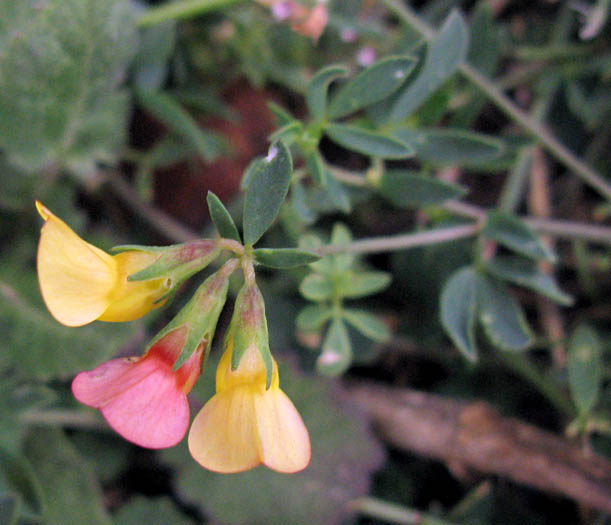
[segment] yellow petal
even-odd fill
[[[250,469],[261,463],[259,443],[253,403],[253,393],[248,386],[244,385],[217,394],[210,399],[195,418],[192,424],[188,439],[189,450],[194,459],[201,465],[210,470],[221,473],[234,473]]]
[[[40,288],[44,301],[52,315],[61,323],[68,326],[81,326],[98,318],[108,307],[117,277],[116,264],[111,256],[81,239],[61,220],[39,202],[36,202],[37,208],[45,223],[42,228],[38,247],[37,266]]]
[[[269,468],[284,473],[293,473],[305,469],[311,460],[311,447],[308,432],[296,408],[283,391],[278,388],[271,388],[253,399],[263,464]]]
[[[113,257],[118,269],[118,283],[114,290],[111,303],[98,320],[110,322],[129,321],[142,317],[150,311],[163,305],[165,301],[154,303],[168,291],[167,280],[163,278],[143,281],[127,281],[127,277],[151,265],[157,258],[157,254],[134,251],[119,253]]]

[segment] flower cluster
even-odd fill
[[[280,388],[277,365],[269,350],[264,301],[255,281],[252,261],[243,251],[238,257],[232,257],[205,281],[172,321],[154,337],[142,356],[113,359],[92,370],[79,373],[72,382],[72,391],[77,400],[100,411],[110,426],[124,438],[140,446],[155,449],[173,446],[182,440],[189,426],[190,414],[187,396],[201,374],[227,294],[229,277],[241,265],[244,270],[245,282],[236,300],[233,316],[225,337],[224,350],[216,375],[216,393],[194,419],[188,438],[189,449],[194,459],[204,467],[222,473],[240,472],[261,464],[279,472],[291,473],[300,471],[308,465],[311,454],[308,432],[296,408]],[[175,287],[216,258],[222,251],[221,240],[204,240],[165,248],[119,247],[119,253],[111,255],[84,241],[41,203],[35,204],[45,223],[42,227],[37,260],[40,289],[49,311],[61,323],[68,326],[80,326],[96,320],[114,322],[135,320],[163,305]]]

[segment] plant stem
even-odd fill
[[[558,140],[542,125],[517,106],[491,81],[466,62],[464,62],[458,67],[462,75],[475,85],[484,93],[505,113],[536,137],[551,155],[574,172],[594,188],[607,199],[611,201],[611,185],[599,174],[586,164]],[[381,0],[384,5],[404,22],[419,32],[425,40],[431,41],[436,33],[402,2],[395,0]]]
[[[480,226],[478,223],[465,225],[422,232],[360,240],[345,244],[339,245],[326,245],[319,248],[316,252],[321,255],[327,255],[341,253],[370,253],[396,251],[422,246],[454,241],[463,238],[471,237],[478,233]]]
[[[182,19],[200,15],[211,11],[221,9],[236,3],[241,0],[183,0],[185,1],[165,4],[158,7],[148,9],[147,11],[138,18],[137,23],[138,27],[145,27],[171,20]]]
[[[407,525],[451,525],[448,521],[399,505],[376,498],[370,497],[364,497],[355,500],[350,503],[350,508],[358,512],[363,515],[378,519],[388,523]]]

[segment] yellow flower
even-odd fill
[[[245,351],[236,370],[231,369],[233,344],[229,343],[221,359],[216,374],[216,395],[209,400],[194,420],[188,438],[189,450],[194,459],[205,468],[222,473],[233,473],[250,469],[260,464],[282,473],[293,473],[304,469],[311,460],[311,448],[308,432],[298,412],[290,400],[280,388],[277,365],[274,360],[271,386],[266,390],[266,368],[259,349],[253,344]]]
[[[38,277],[42,295],[49,312],[61,323],[68,326],[81,326],[96,320],[113,322],[134,320],[162,305],[165,301],[156,302],[168,292],[168,284],[165,278],[128,282],[127,277],[151,265],[158,258],[157,254],[138,251],[128,251],[112,256],[81,239],[70,227],[37,200],[36,207],[44,221],[38,246],[37,263]]]

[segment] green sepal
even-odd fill
[[[144,250],[160,254],[156,260],[149,266],[129,276],[127,281],[140,281],[161,278],[170,278],[170,288],[173,288],[199,271],[203,269],[211,262],[218,257],[221,252],[218,240],[203,239],[181,244],[169,246],[164,249]]]
[[[321,256],[315,253],[295,248],[278,248],[276,249],[258,249],[254,250],[253,255],[256,263],[273,268],[283,269],[301,266],[315,262],[319,260]]]
[[[233,315],[226,336],[224,346],[225,352],[232,344],[232,358],[231,367],[233,371],[237,369],[246,350],[254,344],[261,354],[266,370],[266,389],[270,388],[273,372],[273,361],[269,347],[269,341],[264,299],[257,285],[244,284],[237,296],[235,303]]]
[[[176,371],[189,358],[203,340],[207,341],[202,364],[205,363],[215,331],[219,316],[226,301],[230,272],[223,268],[207,278],[184,307],[153,339],[147,346],[147,352],[158,341],[170,332],[183,326],[187,326],[188,332],[181,352],[173,367]]]
[[[207,195],[207,202],[211,218],[220,236],[226,238],[241,242],[240,236],[234,221],[229,212],[217,196],[213,192],[209,191]]]

